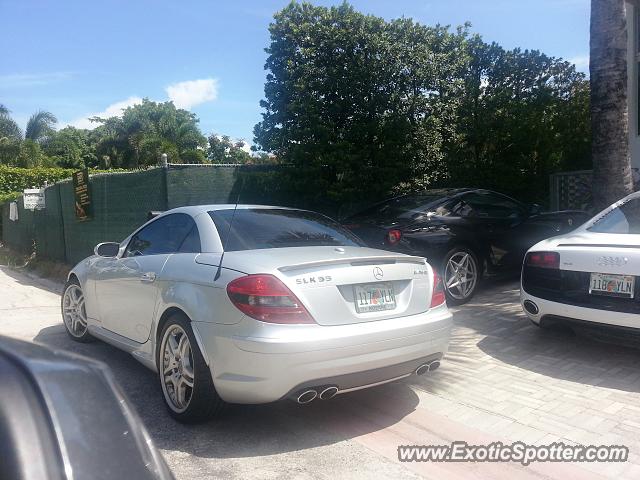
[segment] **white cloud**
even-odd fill
[[[178,108],[190,109],[192,107],[206,102],[215,100],[218,95],[218,83],[217,79],[210,78],[179,82],[166,87],[166,91],[169,98],[174,104]]]
[[[168,99],[172,101],[177,108],[182,108],[189,109],[196,105],[215,100],[218,95],[218,79],[210,78],[179,82],[166,87]],[[124,100],[116,102],[108,106],[102,111],[85,115],[65,124],[60,125],[61,128],[67,125],[73,126],[77,128],[92,129],[98,126],[98,124],[89,120],[92,117],[96,117],[107,118],[122,115],[122,110],[131,106],[142,103],[142,98],[136,96],[132,96]]]
[[[98,126],[99,124],[88,120],[92,117],[96,117],[107,118],[115,116],[122,116],[122,110],[131,106],[142,103],[142,98],[136,96],[132,96],[124,100],[112,104],[106,107],[103,111],[89,114],[68,123],[68,124],[77,128],[92,129]]]
[[[0,75],[0,88],[32,87],[44,85],[69,79],[73,76],[73,72],[48,72],[50,73],[24,74],[14,74]]]
[[[589,61],[590,59],[589,55],[579,55],[568,60],[569,62],[574,64],[577,70],[583,72],[588,73],[589,69]]]

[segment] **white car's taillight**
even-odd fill
[[[273,275],[265,274],[255,274],[238,278],[230,282],[227,286],[227,293],[231,301],[237,308],[248,316],[264,322],[282,324],[311,324],[315,322],[309,313],[296,296],[289,290],[285,284]]]
[[[441,278],[438,275],[434,269],[433,274],[433,286],[432,293],[430,309],[442,305],[446,300],[444,289]]]
[[[530,252],[526,255],[525,262],[527,266],[542,268],[552,269],[559,270],[560,258],[559,253],[555,252],[548,252],[545,251],[541,252]]]

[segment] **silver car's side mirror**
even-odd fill
[[[94,250],[95,255],[103,257],[116,257],[119,252],[120,244],[113,242],[104,242],[97,245]]]

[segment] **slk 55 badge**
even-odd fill
[[[328,275],[324,276],[320,276],[314,277],[316,276],[297,278],[296,280],[296,284],[300,285],[307,284],[319,284],[326,283],[332,281],[332,277]]]

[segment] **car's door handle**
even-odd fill
[[[156,277],[156,274],[153,272],[147,272],[143,274],[142,274],[140,278],[140,281],[147,282],[151,282],[155,281]]]

